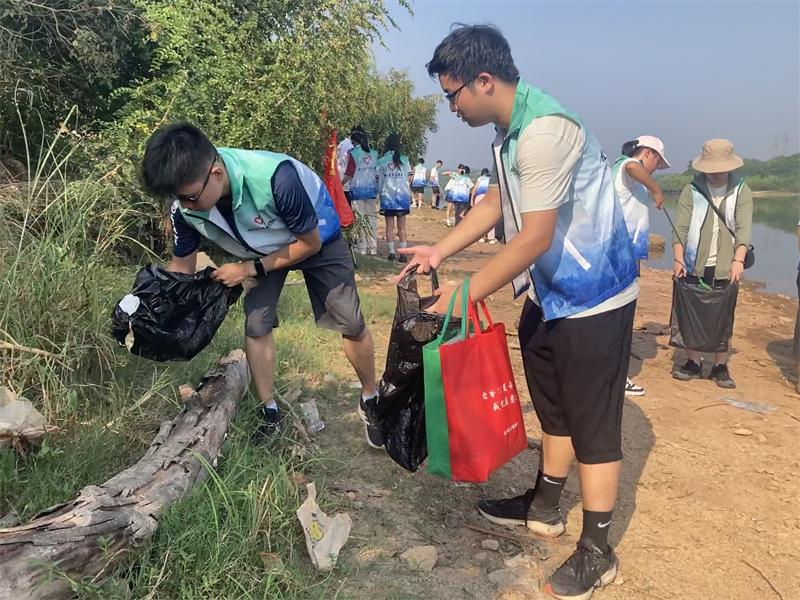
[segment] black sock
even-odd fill
[[[567,477],[557,477],[544,474],[542,471],[538,471],[535,487],[535,492],[534,499],[532,504],[534,508],[541,510],[551,510],[558,507],[562,491],[564,487]]]
[[[608,549],[608,534],[610,527],[613,511],[603,512],[599,512],[583,510],[583,528],[579,539],[588,540],[604,552]]]

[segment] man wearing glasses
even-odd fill
[[[401,251],[414,255],[407,268],[417,265],[423,272],[477,241],[503,219],[507,245],[472,276],[469,289],[474,301],[482,300],[512,282],[516,296],[528,291],[519,326],[519,338],[528,386],[543,433],[539,470],[535,483],[524,495],[478,502],[479,514],[495,524],[525,527],[537,535],[554,538],[565,532],[559,501],[572,463],[577,458],[583,508],[583,528],[575,551],[547,580],[544,591],[562,600],[587,600],[598,586],[609,584],[617,574],[617,560],[608,538],[620,475],[622,410],[638,285],[632,246],[605,154],[579,117],[568,111],[555,99],[520,79],[506,39],[492,26],[462,26],[453,30],[437,47],[427,67],[429,74],[437,77],[453,112],[472,128],[492,124],[498,131],[493,145],[494,168],[484,200],[475,206],[452,232],[434,246],[421,246]],[[428,310],[444,312],[455,290],[443,285],[438,302]]]
[[[204,237],[241,261],[227,263],[214,271],[214,279],[230,287],[254,277],[257,283],[244,298],[247,361],[262,404],[259,408],[260,424],[255,437],[264,440],[279,430],[281,415],[273,396],[275,353],[272,330],[277,324],[277,303],[289,270],[303,271],[317,326],[340,332],[345,354],[358,375],[363,390],[358,412],[368,414],[376,395],[373,340],[361,313],[351,257],[342,235],[333,203],[321,179],[309,167],[286,155],[270,152],[215,147],[201,131],[185,121],[161,127],[148,140],[141,167],[144,184],[153,195],[170,199],[173,234],[173,256],[167,270],[194,274],[199,243]],[[372,446],[382,447],[379,430],[366,437]]]

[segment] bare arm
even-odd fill
[[[637,161],[629,161],[624,166],[627,174],[635,180],[644,185],[652,197],[658,210],[662,208],[664,201],[663,193],[659,185],[647,170]]]
[[[283,247],[276,251],[260,259],[264,268],[268,272],[289,267],[317,253],[322,245],[318,227],[311,231],[304,234],[298,234],[296,241]],[[247,260],[241,262],[229,263],[217,269],[213,275],[214,279],[229,287],[237,285],[249,277],[254,277],[257,273],[253,261]]]
[[[295,242],[287,245],[261,259],[262,264],[267,272],[282,269],[293,265],[317,253],[321,249],[322,245],[318,227],[313,230],[303,234],[298,234]],[[253,275],[255,275],[255,271],[253,266]]]
[[[166,269],[167,271],[187,274],[191,275],[195,273],[196,269],[198,251],[195,251],[184,257],[177,257],[173,255],[171,261],[167,264]]]
[[[558,209],[522,213],[522,227],[519,233],[470,279],[470,294],[475,301],[483,300],[510,282],[518,275],[528,269],[535,260],[550,248],[555,230],[558,213]],[[483,201],[477,205],[476,210],[483,205]]]

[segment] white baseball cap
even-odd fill
[[[664,145],[660,139],[654,136],[646,135],[636,137],[637,146],[650,148],[655,151],[660,155],[661,159],[658,166],[658,169],[662,169],[671,168],[670,163],[666,160]]]

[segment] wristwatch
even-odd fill
[[[258,258],[253,260],[253,264],[255,268],[257,277],[261,277],[266,275],[266,271],[260,258]]]

